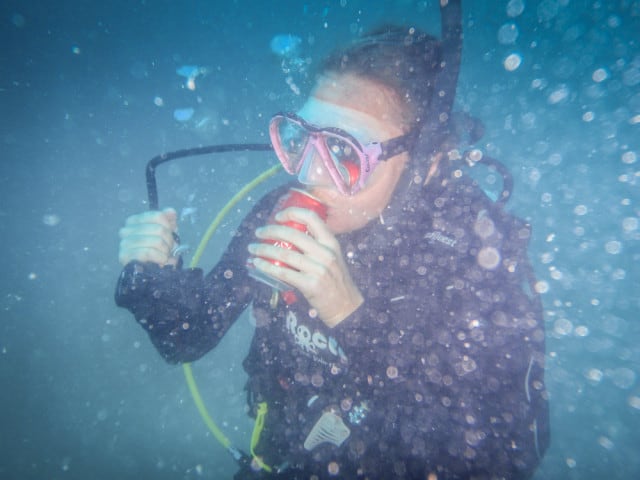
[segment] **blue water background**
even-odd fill
[[[165,365],[128,313],[115,307],[112,293],[119,270],[117,231],[128,215],[145,210],[144,164],[158,153],[196,145],[227,142],[264,142],[269,115],[298,107],[310,85],[305,72],[335,46],[386,20],[439,31],[437,1],[169,1],[5,1],[0,4],[0,243],[4,259],[0,284],[0,479],[162,479],[231,478],[235,464],[207,431],[191,402],[179,367]],[[639,238],[640,195],[640,2],[578,0],[466,1],[465,6],[465,47],[457,107],[483,119],[487,132],[477,147],[507,163],[517,181],[511,208],[534,225],[531,249],[545,304],[547,333],[547,384],[551,398],[552,444],[536,479],[639,478],[640,413]],[[238,189],[275,160],[265,155],[233,154],[217,159],[193,159],[159,168],[160,202],[182,211],[181,233],[186,243],[195,244],[213,216]],[[246,449],[252,425],[245,415],[242,362],[251,333],[250,319],[245,314],[219,348],[193,366],[205,399],[218,423],[234,442]],[[276,33],[300,36],[302,61],[291,71],[268,47]],[[211,265],[258,193],[241,203],[212,242],[202,264]],[[184,64],[207,67],[191,90],[175,70]],[[174,120],[174,109],[194,108],[194,116],[184,123]],[[490,190],[496,181],[492,172],[473,170]],[[511,72],[503,63],[510,54],[520,55],[521,65]],[[264,191],[283,180],[281,176],[260,188]],[[522,2],[522,14],[512,16]]]

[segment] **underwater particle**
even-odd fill
[[[588,212],[588,208],[584,205],[577,205],[574,209],[574,214],[580,216],[586,215]]]
[[[536,292],[542,294],[547,293],[549,290],[549,286],[548,282],[544,281],[540,281],[536,282],[534,287]]]
[[[42,218],[42,222],[46,225],[51,227],[56,226],[60,223],[61,219],[58,215],[54,214],[44,214]]]
[[[633,408],[640,410],[640,397],[636,396],[630,396],[628,400],[628,404]]]
[[[615,240],[611,240],[605,244],[605,251],[608,253],[613,255],[621,253],[622,249],[622,243],[619,241]]]
[[[176,121],[182,122],[186,122],[191,119],[194,113],[194,109],[192,108],[181,108],[179,109],[175,109],[173,113],[173,116]]]
[[[522,56],[518,53],[512,53],[504,59],[503,63],[505,70],[509,71],[513,71],[517,70],[520,66],[522,62]]]
[[[620,367],[612,370],[607,370],[606,374],[610,379],[615,386],[621,389],[627,389],[631,388],[634,384],[636,379],[636,375],[634,371],[628,368],[624,367]]]
[[[278,34],[273,37],[270,42],[270,48],[273,53],[281,57],[290,58],[298,56],[302,42],[301,38],[295,35],[289,34]]]
[[[37,278],[37,274],[33,272],[30,272],[28,275],[28,279],[31,280],[36,280]]]
[[[559,270],[552,266],[549,270],[550,270],[550,275],[552,279],[556,280],[560,280],[563,278],[563,274]]]
[[[590,122],[594,120],[595,116],[594,112],[590,111],[586,112],[582,115],[582,120],[586,122]]]
[[[518,28],[516,24],[512,22],[508,22],[501,26],[498,31],[498,42],[504,45],[514,44],[518,38],[519,32]]]
[[[491,270],[496,268],[499,264],[501,259],[501,255],[497,249],[493,247],[483,247],[479,252],[477,257],[477,261],[480,266],[486,269]]]
[[[15,27],[20,28],[24,27],[26,22],[25,18],[22,14],[18,13],[15,13],[11,15],[11,22]]]
[[[194,78],[204,73],[207,70],[203,68],[196,65],[182,65],[176,69],[176,73],[180,76],[187,78]]]
[[[333,461],[328,464],[327,469],[328,473],[333,476],[338,475],[340,470],[339,464],[337,462]]]
[[[577,463],[576,463],[575,459],[571,458],[572,457],[567,457],[565,461],[566,461],[567,466],[572,469],[576,467]]]
[[[565,318],[560,318],[554,322],[554,332],[559,335],[563,336],[568,335],[572,332],[573,326],[571,321]]]
[[[585,377],[589,380],[598,383],[601,381],[604,376],[603,372],[600,370],[596,368],[592,368],[585,372]]]
[[[229,269],[226,269],[223,275],[225,279],[229,279],[233,278],[233,270]]]
[[[616,28],[620,26],[621,24],[621,20],[619,16],[615,15],[610,15],[607,19],[607,25],[612,28]]]
[[[593,72],[592,76],[592,80],[597,83],[599,83],[605,80],[609,77],[608,71],[606,69],[602,68],[598,68]]]
[[[509,17],[516,17],[522,14],[524,10],[525,5],[523,0],[510,0],[507,5],[506,12]]]
[[[393,366],[388,366],[387,371],[386,369],[386,374],[389,379],[394,379],[398,377],[398,371],[397,367]]]
[[[185,87],[192,91],[196,89],[195,81],[197,77],[206,75],[210,71],[205,67],[194,65],[183,65],[176,69],[176,73],[180,76],[185,77]]]
[[[575,335],[581,337],[585,337],[589,335],[589,330],[587,326],[582,325],[577,327],[574,330]]]
[[[607,450],[611,450],[615,447],[613,443],[608,437],[604,436],[600,436],[598,439],[598,443],[604,448]]]
[[[71,50],[73,54],[78,55],[82,54],[81,53],[81,51],[80,47],[76,46],[72,46]]]
[[[162,98],[158,96],[156,96],[153,101],[156,106],[160,107],[164,106],[164,102]]]
[[[542,0],[539,4],[537,10],[538,20],[541,22],[548,22],[558,15],[559,7],[559,0]]]
[[[319,388],[320,387],[324,384],[324,380],[321,374],[313,374],[311,378],[311,384],[315,387]]]
[[[623,219],[622,223],[622,227],[625,232],[628,233],[632,232],[638,229],[638,227],[639,223],[637,218],[633,217],[628,217]]]
[[[636,85],[640,83],[640,69],[636,67],[633,67],[623,72],[623,84],[626,86],[631,87]]]
[[[346,398],[341,401],[340,406],[343,411],[348,411],[351,409],[353,402],[353,400],[349,397],[350,398]]]
[[[640,124],[640,115],[636,115],[630,119],[629,122],[629,123],[633,125],[638,124]]]
[[[495,227],[494,223],[490,217],[486,215],[481,215],[476,221],[474,225],[474,232],[480,237],[485,239],[491,236],[495,233]]]
[[[570,92],[569,88],[565,85],[561,85],[551,92],[548,97],[547,100],[549,104],[554,105],[559,103],[568,98]]]
[[[623,153],[621,157],[622,162],[626,164],[632,164],[636,162],[637,160],[637,156],[635,152],[631,151],[626,151],[628,152]]]

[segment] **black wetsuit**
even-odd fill
[[[252,303],[256,327],[249,354],[244,363],[252,407],[265,400],[269,407],[257,451],[268,465],[288,465],[281,478],[369,478],[374,479],[528,478],[536,468],[549,442],[548,407],[543,376],[544,327],[540,302],[529,290],[530,265],[525,257],[530,228],[490,201],[478,187],[464,177],[400,190],[381,218],[358,231],[337,236],[351,273],[365,300],[361,307],[332,330],[321,323],[300,293],[297,300],[270,305],[271,289],[247,276],[247,244],[255,241],[254,228],[263,225],[283,189],[266,196],[244,220],[218,264],[204,277],[200,269],[177,269],[133,262],[125,267],[117,287],[116,302],[133,312],[163,357],[170,362],[194,361],[214,347],[241,313]],[[326,441],[310,449],[309,433],[325,411],[348,428],[348,436],[339,447]],[[236,478],[250,478],[248,468]]]

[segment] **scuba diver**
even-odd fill
[[[532,271],[526,254],[530,227],[504,210],[504,201],[493,202],[455,163],[449,119],[457,75],[450,39],[439,40],[414,28],[385,26],[332,53],[321,66],[314,88],[300,111],[276,113],[269,122],[270,143],[285,171],[297,180],[266,194],[243,220],[223,255],[210,272],[183,267],[177,235],[177,217],[174,209],[154,210],[129,217],[120,232],[120,261],[124,266],[116,287],[116,303],[132,312],[163,358],[170,363],[193,362],[214,348],[249,306],[256,325],[249,354],[243,364],[249,378],[246,386],[251,414],[260,418],[261,431],[251,458],[243,458],[235,478],[454,479],[530,478],[549,444],[548,403],[544,380],[544,324],[540,299],[528,285]],[[448,36],[461,36],[454,27]]]

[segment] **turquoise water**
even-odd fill
[[[179,367],[165,365],[127,312],[115,308],[112,298],[117,273],[117,230],[128,215],[145,209],[144,164],[160,152],[209,143],[264,142],[269,115],[298,107],[309,88],[308,72],[331,48],[384,21],[416,25],[436,33],[439,25],[436,1],[284,1],[271,3],[255,1],[211,2],[45,2],[8,0],[0,5],[0,114],[0,214],[4,267],[0,282],[0,359],[2,440],[0,479],[231,478],[235,464],[207,432],[192,404]],[[638,478],[640,427],[639,225],[640,205],[640,1],[515,0],[489,2],[465,1],[465,44],[457,107],[483,119],[487,133],[477,146],[509,165],[517,184],[510,207],[534,225],[531,251],[545,304],[547,332],[547,385],[551,395],[552,443],[536,479]],[[194,159],[160,168],[160,205],[172,205],[182,213],[182,239],[194,245],[214,214],[236,190],[275,161],[266,155],[235,154],[214,160]],[[245,418],[242,361],[251,333],[250,320],[244,316],[220,347],[193,366],[207,404],[229,438],[246,449],[252,424]],[[202,263],[211,266],[252,199],[242,202],[214,240]],[[278,34],[300,38],[284,57],[271,52],[272,39]],[[490,171],[474,171],[489,189],[495,180]],[[262,187],[262,191],[284,180],[281,176]]]

